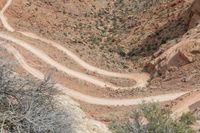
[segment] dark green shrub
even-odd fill
[[[192,113],[190,112],[186,113],[185,113],[181,116],[180,120],[181,122],[186,124],[189,125],[193,124],[196,120]]]
[[[142,105],[140,109],[136,111],[135,110],[131,116],[131,119],[132,117],[133,121],[122,122],[118,122],[116,121],[111,124],[110,129],[115,133],[194,133],[194,131],[190,128],[186,122],[190,122],[189,123],[191,122],[191,115],[188,115],[184,116],[184,121],[184,122],[176,120],[173,120],[170,116],[170,112],[156,104],[151,104],[149,105]],[[139,123],[139,119],[138,119],[141,115],[147,119],[148,123],[149,124],[144,125],[140,125]],[[188,121],[185,122],[185,119],[186,120]]]

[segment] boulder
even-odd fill
[[[189,25],[189,28],[193,28],[194,27],[200,23],[200,0],[195,0],[191,8],[191,17]]]
[[[191,40],[187,40],[181,41],[181,42],[174,45],[165,51],[157,57],[150,62],[147,66],[147,70],[151,73],[159,72],[157,73],[162,74],[163,74],[167,71],[168,71],[172,68],[177,67],[177,68],[187,64],[195,61],[196,54],[199,53],[200,53],[200,41],[192,39]]]

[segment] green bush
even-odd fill
[[[112,133],[194,133],[194,132],[188,125],[188,123],[190,123],[192,119],[191,115],[188,115],[184,116],[184,121],[180,121],[174,120],[170,117],[170,112],[156,104],[153,104],[149,105],[142,105],[139,110],[133,112],[133,114],[129,117],[133,119],[133,121],[129,121],[121,123],[121,122],[114,122],[110,125],[110,129],[114,132]],[[142,114],[146,119],[147,119],[148,123],[147,125],[140,125],[138,119]]]
[[[126,122],[124,123],[114,122],[114,121],[109,125],[109,129],[115,133],[128,133],[132,131],[132,125],[131,127],[130,123]]]
[[[181,117],[180,121],[183,123],[187,124],[188,125],[192,125],[196,120],[192,113],[190,112],[186,113],[184,113]]]

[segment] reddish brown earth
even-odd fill
[[[129,98],[179,92],[184,91],[192,91],[200,88],[200,26],[197,25],[200,23],[200,2],[197,0],[194,1],[190,0],[169,0],[168,2],[154,5],[145,10],[135,13],[131,13],[127,10],[127,15],[123,15],[119,12],[114,13],[110,10],[106,11],[109,13],[100,14],[99,10],[103,10],[107,7],[114,10],[119,9],[114,6],[113,1],[110,2],[106,0],[100,1],[87,0],[79,1],[72,0],[66,1],[42,0],[13,0],[13,2],[4,15],[7,15],[8,21],[16,30],[32,32],[52,40],[56,41],[72,51],[88,63],[100,68],[112,71],[123,72],[131,72],[143,70],[149,72],[153,78],[149,81],[149,85],[145,88],[128,91],[112,91],[100,88],[71,77],[56,70],[33,55],[21,47],[15,46],[26,59],[31,66],[40,70],[44,73],[52,73],[52,78],[57,82],[61,83],[82,93],[93,96],[111,98]],[[74,70],[85,73],[121,86],[130,86],[136,82],[129,80],[112,78],[88,72],[60,51],[40,41],[23,36],[18,33],[14,32],[13,35],[31,44],[46,53],[52,58],[62,64]],[[110,120],[109,115],[112,114],[119,116],[121,118],[126,117],[127,113],[131,111],[134,107],[110,107],[89,105],[80,101],[82,109],[88,113],[92,117],[98,120],[106,122]],[[114,25],[110,19],[113,17],[117,21],[116,28],[112,28]],[[5,4],[5,0],[0,0],[0,9]],[[184,105],[185,101],[189,101],[190,97],[185,100],[181,100],[180,106]],[[25,73],[26,72],[17,67],[19,72]],[[6,55],[6,51],[0,53],[1,56]],[[1,30],[3,29],[2,24],[0,24]],[[125,26],[120,27],[120,25],[125,24]],[[120,19],[123,22],[118,22]],[[114,17],[118,15],[119,18]]]
[[[88,62],[97,66],[103,68],[110,70],[119,71],[131,71],[136,66],[143,66],[146,61],[147,57],[144,58],[140,57],[134,56],[142,45],[146,45],[147,41],[149,45],[158,45],[158,48],[161,43],[179,36],[183,34],[187,30],[185,26],[188,22],[189,17],[189,13],[186,12],[188,5],[189,4],[181,0],[177,0],[172,2],[151,7],[148,11],[141,12],[135,16],[130,17],[131,20],[127,19],[128,22],[132,20],[134,25],[131,27],[129,32],[116,35],[121,40],[115,40],[119,43],[115,45],[120,49],[120,48],[125,51],[121,51],[127,53],[127,57],[120,56],[116,51],[114,42],[109,46],[107,46],[105,41],[98,45],[90,43],[89,39],[93,38],[92,34],[103,39],[107,39],[107,37],[102,37],[101,35],[102,33],[97,29],[95,25],[101,21],[101,17],[85,17],[85,13],[98,12],[98,7],[105,8],[104,2],[99,2],[104,5],[95,4],[92,2],[88,2],[95,7],[90,10],[90,8],[86,8],[85,2],[79,2],[69,1],[65,3],[62,1],[50,1],[46,2],[36,0],[28,2],[24,2],[23,0],[15,0],[9,8],[9,9],[6,13],[10,20],[9,21],[12,25],[18,29],[27,31],[31,31],[44,36],[50,39],[60,42],[65,46],[69,48]],[[88,28],[79,29],[81,25],[92,27],[92,29]],[[138,63],[134,63],[135,58],[139,59]],[[142,51],[138,54],[148,54],[148,52],[144,53]],[[75,10],[70,7],[79,7]],[[111,32],[106,34],[116,34]],[[80,43],[75,40],[79,39]],[[108,50],[113,51],[115,52],[109,52]],[[113,17],[110,14],[109,17]],[[111,1],[111,6],[113,3]]]
[[[0,8],[2,9],[6,2],[6,0],[0,0]]]
[[[172,117],[177,118],[178,118],[183,114],[188,112],[192,112],[196,113],[194,112],[199,109],[200,95],[200,93],[198,89],[197,91],[193,91],[182,96],[178,98],[172,102],[168,105],[167,106],[172,112]]]

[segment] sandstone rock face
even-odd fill
[[[78,103],[72,100],[72,99],[65,95],[61,96],[56,96],[57,101],[60,103],[61,107],[68,115],[69,117],[65,120],[69,123],[69,127],[67,131],[66,132],[66,127],[65,130],[61,133],[111,133],[105,125],[92,119],[88,118],[87,117],[85,113],[81,110]]]
[[[4,5],[6,1],[4,0],[0,0],[0,9],[3,8]]]
[[[195,61],[195,55],[196,53],[200,53],[200,40],[184,40],[174,45],[160,55],[149,63],[149,71],[155,72],[155,71],[161,74],[162,74],[168,70],[169,70],[175,67],[179,67]]]
[[[200,23],[200,1],[199,0],[195,0],[195,2],[194,2],[192,7],[191,8],[191,12],[192,12],[191,16],[191,20],[189,24],[189,28],[192,28]]]
[[[197,39],[199,38],[198,34],[194,33],[195,31],[199,31],[196,33],[199,33],[200,29],[199,30],[200,22],[200,2],[199,0],[195,0],[192,5],[191,8],[188,9],[188,13],[190,14],[190,19],[188,25],[188,32],[184,35],[179,43],[171,43],[170,46],[168,46],[163,49],[161,49],[156,53],[154,55],[155,58],[149,63],[148,63],[147,67],[146,67],[149,72],[153,74],[158,73],[162,75],[163,74],[169,70],[175,70],[179,67],[183,66],[187,64],[195,61],[196,54],[200,53],[200,40]]]

